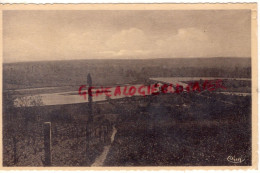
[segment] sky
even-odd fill
[[[158,10],[132,11],[121,10],[115,11],[104,10],[80,11],[3,11],[3,59],[4,63],[31,61],[56,60],[91,59],[131,59],[168,58],[225,57],[251,57],[251,22],[251,15],[249,10],[166,10],[162,11]]]

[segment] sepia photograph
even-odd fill
[[[111,4],[100,8],[73,9],[51,8],[38,9],[20,8],[10,10],[8,6],[2,10],[2,142],[2,167],[123,167],[197,167],[209,166],[224,167],[251,167],[256,164],[256,152],[255,148],[257,127],[253,104],[257,103],[255,85],[257,65],[253,50],[256,25],[252,24],[254,13],[250,4],[244,8],[195,8],[181,9],[166,4],[155,6],[141,6],[120,5],[115,8]]]

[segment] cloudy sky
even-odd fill
[[[184,11],[172,11],[167,11],[4,11],[3,16],[3,36],[4,62],[32,61],[53,60],[86,59],[92,59],[96,58],[107,59],[113,59],[118,58],[122,59],[133,58],[141,59],[152,58],[198,57],[250,57],[250,19],[250,11],[244,10],[234,10],[224,11],[208,10],[192,11],[188,10]]]

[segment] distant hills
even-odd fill
[[[251,78],[251,58],[226,58],[218,57],[216,58],[173,58],[151,59],[102,59],[80,60],[52,61],[33,62],[3,63],[3,89],[16,89],[40,87],[55,86],[76,86],[86,84],[86,78],[88,73],[90,73],[92,77],[94,85],[113,85],[127,83],[136,83],[145,82],[145,80],[151,77],[165,77],[184,76],[188,77],[192,76],[219,77],[244,77]]]
[[[144,63],[149,63],[149,65],[156,64],[156,63],[165,64],[165,61],[166,62],[172,65],[177,65],[193,67],[204,66],[213,66],[211,67],[218,66],[226,65],[237,66],[235,65],[244,66],[250,66],[251,64],[251,58],[249,57],[213,57],[209,58],[168,58],[148,59],[94,59],[74,60],[63,60],[43,61],[39,61],[23,62],[3,63],[6,64],[18,64],[29,63],[27,64],[43,63],[47,64],[52,63],[56,63],[58,62],[63,63],[72,62],[76,64],[81,63],[113,63],[117,64],[119,63],[123,65],[125,63],[135,64]]]

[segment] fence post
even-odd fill
[[[13,145],[14,159],[14,165],[16,165],[18,161],[17,156],[17,148],[16,150],[17,146],[17,141],[15,137],[13,135]]]
[[[92,100],[92,94],[90,93],[88,93],[88,101],[89,115],[89,122],[92,123],[93,121],[93,115],[92,106],[92,102],[93,98]],[[87,78],[87,82],[89,86],[90,89],[92,86],[92,79],[90,74],[88,74]]]
[[[92,131],[93,125],[93,118],[92,101],[92,94],[90,93],[88,93],[88,111],[89,117],[87,121],[86,130],[86,149],[87,165],[91,164],[90,163],[89,156],[90,152],[89,148],[90,144]],[[92,87],[92,79],[90,74],[88,74],[87,77],[87,83],[89,88]]]
[[[44,166],[51,166],[51,122],[44,122],[44,147],[45,155]]]

